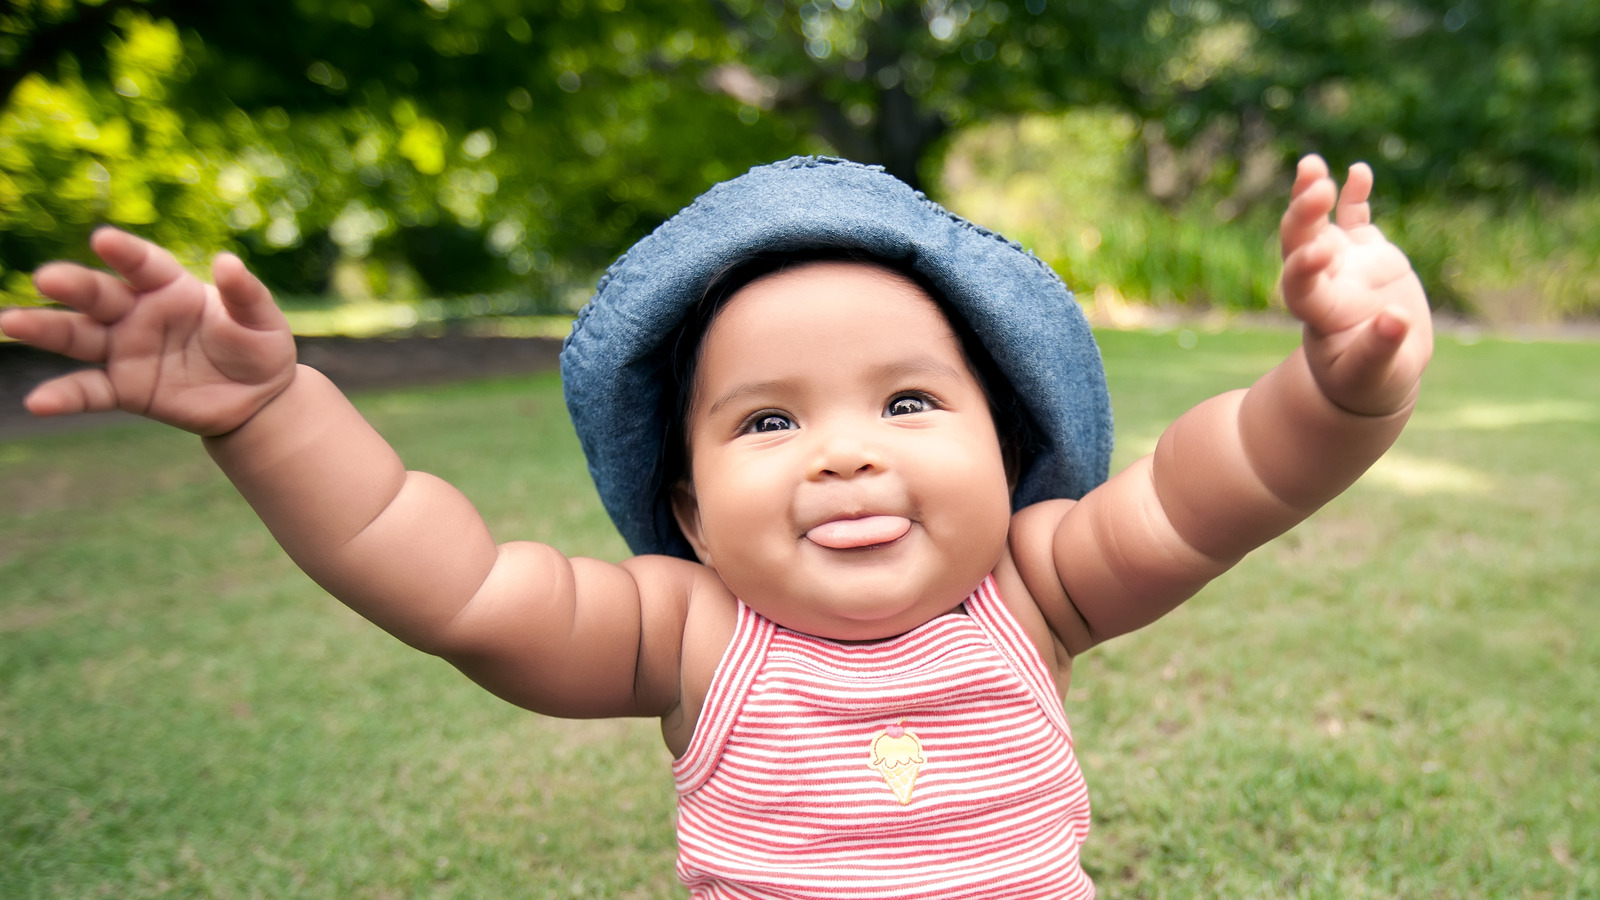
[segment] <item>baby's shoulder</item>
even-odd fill
[[[677,692],[678,702],[668,714],[662,717],[663,737],[676,756],[686,750],[715,673],[734,636],[738,615],[738,601],[714,570],[695,562],[667,556],[640,556],[623,563],[640,587],[644,632],[640,641],[656,640],[661,657],[671,656],[677,663],[669,667]]]
[[[1013,514],[1005,552],[995,570],[995,580],[1006,606],[1038,648],[1047,666],[1064,690],[1066,670],[1070,668],[1070,655],[1067,648],[1087,639],[1088,629],[1063,585],[1056,543],[1063,519],[1077,505],[1073,500],[1055,499],[1027,506]]]

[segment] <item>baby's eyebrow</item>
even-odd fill
[[[890,362],[875,367],[870,371],[874,377],[887,380],[918,377],[939,379],[944,378],[959,379],[966,373],[942,360],[929,356],[919,356],[908,359]]]
[[[745,395],[770,393],[781,388],[786,383],[780,380],[761,381],[741,384],[727,392],[709,406],[707,412],[707,417],[715,416],[721,409],[731,404]]]
[[[939,359],[929,356],[918,356],[873,366],[866,375],[869,382],[931,379],[959,379],[964,374],[961,370]],[[783,378],[741,384],[733,388],[711,403],[707,410],[707,417],[714,416],[722,409],[743,397],[754,394],[768,394],[784,390],[791,383]]]

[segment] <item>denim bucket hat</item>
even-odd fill
[[[951,213],[879,168],[831,158],[798,157],[764,166],[715,186],[643,239],[610,266],[564,342],[560,361],[566,401],[601,500],[630,548],[637,554],[661,553],[694,559],[658,483],[666,424],[662,400],[669,349],[665,345],[710,285],[730,267],[759,253],[836,248],[856,251],[914,271],[939,291],[947,310],[960,317],[983,345],[1027,411],[1032,444],[1013,495],[1014,509],[1050,498],[1078,498],[1106,479],[1112,442],[1111,410],[1100,354],[1081,311],[1056,273],[1019,245]]]

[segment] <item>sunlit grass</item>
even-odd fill
[[[1586,836],[1600,832],[1597,693],[1600,689],[1600,627],[1589,596],[1600,581],[1600,477],[1592,463],[1600,441],[1600,363],[1592,345],[1489,342],[1468,346],[1444,337],[1413,425],[1372,475],[1293,533],[1265,548],[1161,624],[1084,657],[1068,705],[1098,805],[1098,838],[1085,856],[1112,897],[1581,897],[1600,891],[1600,858]],[[1240,385],[1235,362],[1265,344],[1291,345],[1294,335],[1201,336],[1195,350],[1173,353],[1173,336],[1103,334],[1125,432],[1146,433],[1187,403],[1223,387]]]
[[[1159,624],[1096,650],[1078,662],[1068,707],[1097,811],[1085,859],[1107,897],[1583,897],[1600,895],[1600,753],[1600,627],[1590,595],[1600,582],[1599,361],[1593,345],[1443,341],[1413,425],[1373,476]],[[407,649],[332,602],[291,566],[191,438],[153,426],[0,442],[0,897],[681,897],[672,872],[672,789],[667,756],[650,721],[561,722],[519,712],[476,689],[444,664]],[[363,396],[361,405],[409,461],[460,484],[502,536],[553,541],[568,552],[617,558],[625,551],[594,498],[553,375]],[[1117,402],[1121,464],[1195,399],[1247,383],[1294,344],[1291,332],[1102,333]]]

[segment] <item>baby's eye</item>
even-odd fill
[[[765,433],[789,430],[794,427],[793,421],[787,416],[774,413],[762,413],[751,417],[746,427],[747,431],[753,433]]]
[[[927,411],[934,408],[933,403],[925,396],[918,394],[906,394],[895,397],[891,400],[885,410],[885,416],[903,416]]]

